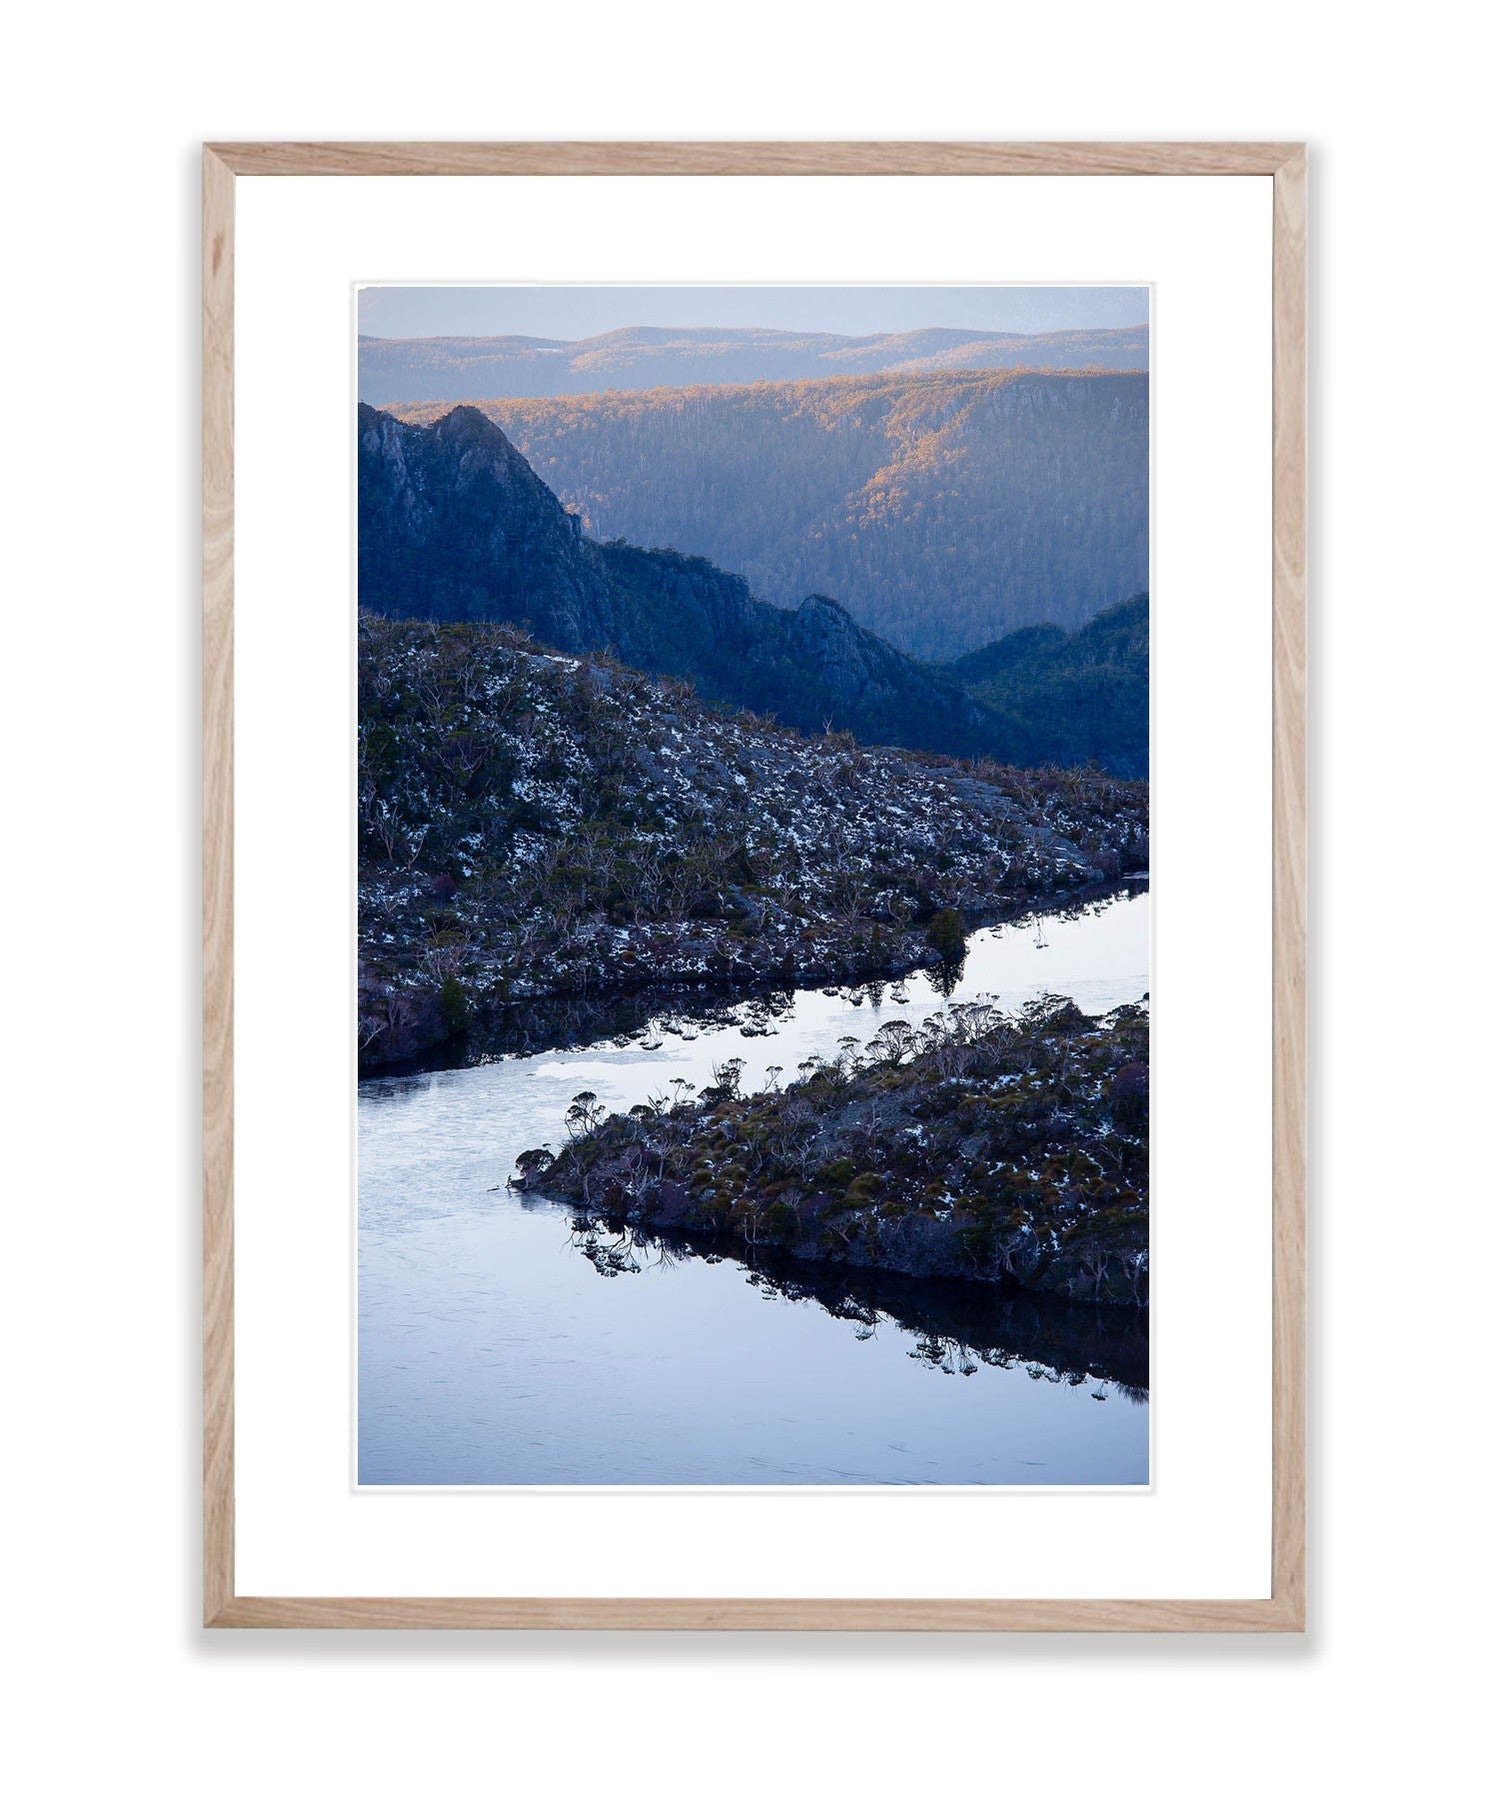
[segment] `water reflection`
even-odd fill
[[[1077,1305],[1039,1295],[1003,1295],[967,1282],[946,1282],[806,1261],[761,1249],[740,1262],[748,1282],[765,1300],[814,1306],[850,1326],[857,1341],[869,1341],[885,1328],[916,1340],[906,1355],[931,1370],[970,1377],[984,1367],[1008,1370],[1020,1366],[1031,1379],[1078,1384],[1097,1382],[1096,1399],[1116,1392],[1136,1405],[1148,1400],[1149,1357],[1146,1315],[1126,1307]],[[712,1266],[732,1258],[685,1235],[593,1221],[573,1223],[568,1241],[605,1279],[640,1273],[652,1267],[670,1271],[697,1258]]]
[[[913,992],[948,999],[973,987],[976,970],[985,979],[991,959],[984,953],[998,943],[1044,949],[1052,947],[1049,928],[1102,916],[1122,903],[1147,898],[1141,883],[1131,880],[1097,891],[1056,909],[1024,912],[1005,924],[973,931],[959,954],[896,978],[876,978],[803,990],[780,983],[752,989],[727,989],[718,983],[660,983],[602,996],[582,994],[513,1002],[458,1041],[434,1050],[428,1057],[361,1082],[376,1089],[382,1080],[449,1068],[480,1066],[498,1059],[601,1044],[660,1050],[673,1038],[691,1043],[704,1033],[732,1028],[748,1040],[769,1035],[813,991],[849,1009],[908,1004]]]

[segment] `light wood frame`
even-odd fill
[[[203,1105],[204,1622],[211,1627],[1297,1632],[1305,1628],[1306,147],[1299,143],[230,143],[204,146],[203,207]],[[245,1596],[234,1589],[233,1209],[233,437],[234,182],[237,176],[837,175],[1260,176],[1273,178],[1273,1471],[1272,1472],[1272,1595],[1267,1600],[974,1600]]]

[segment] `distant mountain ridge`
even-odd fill
[[[360,606],[389,616],[524,624],[540,641],[568,654],[606,651],[651,675],[689,679],[709,702],[748,708],[805,731],[848,730],[862,741],[960,756],[989,753],[997,746],[993,720],[951,677],[920,666],[857,624],[841,605],[816,594],[789,611],[754,598],[744,580],[694,556],[590,540],[496,424],[472,407],[457,407],[429,426],[415,426],[361,404],[358,417]]]
[[[362,400],[381,406],[396,402],[548,396],[695,384],[794,380],[848,374],[994,368],[1072,369],[1086,367],[1139,370],[1148,367],[1149,327],[1144,325],[1113,328],[1084,328],[1033,334],[940,327],[860,337],[756,328],[632,327],[577,340],[513,336],[398,338],[362,336],[359,341],[359,393]]]
[[[479,402],[596,538],[675,546],[742,575],[759,597],[787,606],[811,592],[833,593],[867,629],[915,657],[941,662],[1031,623],[1075,627],[1149,585],[1149,380],[1143,373],[1025,373],[994,369],[916,373]],[[409,422],[429,423],[450,409],[447,401],[390,408]]]

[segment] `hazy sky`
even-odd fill
[[[1037,333],[1080,326],[1127,326],[1147,322],[1149,291],[1146,287],[696,287],[416,286],[364,288],[359,295],[360,331],[371,335],[396,337],[515,335],[576,339],[630,326],[751,326],[860,335],[938,326]]]

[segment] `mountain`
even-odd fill
[[[1045,621],[1073,628],[1149,584],[1148,377],[1143,374],[1045,374],[960,370],[542,399],[487,399],[481,405],[594,537],[676,547],[741,574],[761,599],[792,605],[811,592],[834,593],[861,624],[912,656],[941,661],[977,648],[1011,630]],[[391,409],[408,422],[429,423],[449,409],[442,403]]]
[[[860,337],[753,328],[627,328],[576,341],[517,336],[402,338],[359,338],[359,398],[373,404],[515,396],[543,396],[727,382],[784,381],[832,375],[965,368],[1079,368],[1142,369],[1148,366],[1149,328],[1145,325],[1122,328],[1089,328],[1032,334],[938,328]]]
[[[523,624],[545,644],[571,654],[608,650],[633,669],[691,681],[705,700],[763,712],[803,731],[848,730],[862,741],[955,755],[985,754],[996,746],[992,720],[955,680],[915,663],[860,626],[834,601],[816,594],[789,611],[754,598],[744,580],[699,557],[591,540],[495,424],[473,407],[457,407],[430,426],[411,425],[361,404],[358,423],[360,605],[388,616]]]
[[[1092,761],[1124,779],[1146,779],[1149,765],[1149,598],[1143,593],[1107,610],[1071,636],[1054,625],[1026,628],[947,664],[946,670],[1001,719],[1010,759],[1023,764],[1074,764]]]

